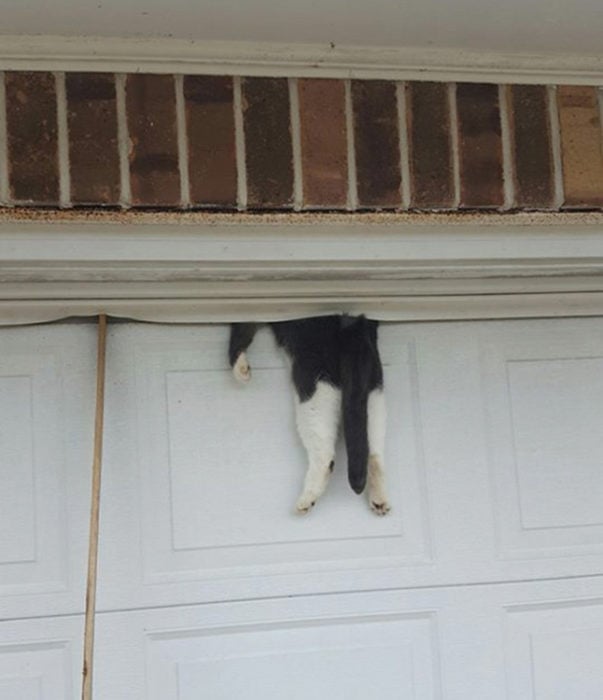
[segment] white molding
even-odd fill
[[[1,36],[0,41],[0,70],[33,70],[135,72],[282,76],[293,77],[387,78],[393,80],[424,80],[511,83],[573,84],[603,84],[603,55],[559,54],[526,54],[404,47],[334,46],[327,44],[299,44],[210,41],[199,42],[166,38],[124,38],[37,36]]]
[[[603,226],[597,224],[568,227],[472,226],[457,228],[437,224],[417,226],[372,224],[322,223],[313,225],[256,223],[195,225],[131,225],[3,222],[0,226],[0,324],[33,323],[74,315],[110,314],[152,321],[193,322],[243,320],[272,320],[335,312],[365,313],[381,320],[439,320],[603,315]]]

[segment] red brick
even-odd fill
[[[246,154],[246,161],[248,196],[248,207],[253,208],[279,208],[291,206],[293,195],[293,170],[289,92],[287,79],[275,78],[245,78],[242,82],[243,110]]]
[[[67,73],[66,84],[71,184],[71,199],[74,204],[110,205],[118,203],[120,198],[120,177],[115,80],[113,74]]]
[[[127,120],[130,140],[130,151],[129,155],[132,204],[140,206],[178,206],[181,202],[180,178],[178,153],[176,106],[174,79],[172,75],[151,75],[133,74],[127,76],[126,91]]]
[[[460,173],[461,181],[461,206],[471,208],[496,208],[504,204],[501,127],[498,92],[498,86],[487,84],[458,84],[457,89],[457,104],[459,128]]]
[[[603,161],[601,137],[601,125],[596,88],[579,86],[559,86],[557,90],[563,171],[564,194],[565,192],[564,206],[582,208],[603,206]]]
[[[515,85],[507,87],[510,123],[511,143],[514,166],[515,203],[519,208],[536,209],[547,209],[552,207],[554,202],[554,169],[551,142],[551,131],[547,88],[543,86],[521,85]]]
[[[347,204],[348,174],[345,101],[345,86],[342,80],[312,79],[303,79],[298,82],[300,113],[301,148],[303,181],[303,202],[306,207],[343,207]]]
[[[422,83],[415,82],[407,84],[406,95],[409,151],[411,180],[410,184],[411,196],[411,207],[422,209],[450,209],[454,203],[454,184],[450,128],[450,114],[447,84],[428,82]]]
[[[8,72],[5,76],[7,113],[8,164],[10,197],[18,202],[48,205],[58,204],[60,199],[58,160],[58,129],[55,79],[51,72]]]
[[[237,203],[237,173],[235,143],[235,127],[233,105],[233,81],[231,77],[209,76],[184,76],[184,93],[186,113],[190,187],[190,195],[192,204],[228,207],[235,207]]]
[[[401,182],[396,83],[388,81],[352,81],[352,95],[354,119],[354,136],[357,178],[358,201],[361,208],[396,208],[401,206]]]

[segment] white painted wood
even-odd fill
[[[112,399],[111,383],[108,387],[107,431],[124,452],[123,458],[105,452],[104,543],[101,550],[98,608],[129,607],[134,599],[151,606],[167,600],[196,601],[201,590],[211,598],[224,596],[224,576],[230,577],[235,597],[245,596],[251,570],[261,571],[270,579],[266,591],[280,580],[300,583],[299,573],[306,572],[304,588],[309,591],[330,572],[389,567],[395,562],[401,567],[430,560],[425,519],[425,492],[419,470],[415,410],[408,389],[414,380],[414,348],[400,336],[400,347],[383,354],[389,380],[405,398],[389,407],[389,418],[400,426],[390,437],[385,455],[392,467],[387,476],[391,500],[396,504],[390,517],[379,519],[371,512],[366,499],[355,496],[347,484],[345,454],[340,444],[336,469],[328,489],[314,513],[304,521],[294,511],[306,468],[306,454],[295,433],[294,403],[284,362],[267,331],[259,334],[250,353],[253,376],[249,386],[239,386],[232,377],[226,361],[227,327],[172,328],[123,325],[113,328],[110,340],[112,366],[118,373],[119,398]],[[348,579],[348,574],[335,574],[338,580]],[[263,420],[259,422],[258,406],[262,407]],[[138,434],[131,430],[135,418]]]
[[[455,700],[531,700],[542,695],[527,694],[523,689],[531,674],[528,633],[541,633],[544,647],[543,662],[558,660],[557,668],[536,667],[549,690],[554,682],[553,699],[598,698],[598,694],[559,695],[559,688],[572,687],[580,691],[600,690],[601,666],[596,660],[602,626],[600,617],[602,577],[581,581],[559,581],[489,586],[477,586],[300,597],[247,602],[106,613],[99,615],[95,700],[107,700],[125,694],[130,700],[198,698],[201,692],[216,699],[238,697],[238,693],[227,694],[232,685],[246,683],[248,697],[370,697],[382,689],[385,696]],[[568,629],[576,628],[580,646],[572,650],[562,637]],[[349,680],[353,679],[359,692],[350,691]],[[529,610],[543,608],[535,618]],[[554,634],[548,643],[547,631]],[[216,680],[219,671],[223,686]]]
[[[383,324],[379,332],[389,406],[385,468],[393,511],[380,519],[348,488],[341,450],[329,488],[312,513],[300,519],[293,511],[306,464],[293,424],[293,402],[284,363],[267,330],[260,333],[248,353],[253,375],[249,386],[239,385],[225,362],[228,331],[224,325],[171,326],[122,323],[109,326],[104,460],[94,700],[133,700],[253,697],[397,697],[442,700],[598,699],[603,688],[599,649],[603,641],[603,547],[601,460],[603,318],[417,324]],[[0,622],[0,699],[77,698],[81,644],[84,575],[94,379],[94,327],[83,323],[0,330],[0,524],[0,577],[14,576],[13,589],[0,589],[0,617],[27,618]]]
[[[117,139],[120,169],[120,198],[119,202],[121,206],[126,209],[131,205],[131,189],[129,156],[130,150],[130,138],[128,129],[127,116],[126,75],[118,72],[115,76]]]
[[[355,137],[353,101],[352,94],[352,85],[350,77],[344,80],[345,114],[346,151],[347,159],[347,182],[348,186],[347,197],[347,207],[348,211],[355,211],[358,207],[358,192]]]
[[[400,184],[401,200],[401,207],[405,210],[409,209],[411,202],[411,176],[409,136],[407,116],[406,82],[398,82],[396,86],[396,95],[400,159],[401,185]]]
[[[0,699],[5,700],[76,700],[80,697],[81,653],[83,630],[83,618],[79,616],[68,616],[54,619],[6,621],[0,622]]]
[[[603,599],[599,597],[591,600],[554,600],[538,604],[510,606],[507,610],[506,631],[506,643],[508,658],[507,683],[509,696],[521,700],[530,700],[541,697],[556,700],[571,698],[595,699],[603,695],[603,669],[600,662],[600,652],[603,647]]]
[[[317,31],[324,28],[324,22],[319,22],[305,41],[299,36],[299,23],[295,21],[288,26],[297,34],[291,41],[283,41],[283,33],[261,41],[221,40],[215,34],[202,40],[140,36],[138,23],[135,32],[138,36],[98,36],[97,26],[85,36],[60,36],[70,20],[65,20],[53,37],[46,22],[37,37],[23,30],[14,35],[7,29],[0,42],[0,69],[11,70],[99,71],[122,73],[143,72],[157,73],[339,78],[547,84],[582,84],[595,85],[603,83],[603,70],[595,32],[590,50],[584,39],[584,28],[587,24],[582,13],[572,12],[580,18],[580,45],[561,49],[559,43],[538,49],[531,31],[526,45],[514,48],[510,43],[497,47],[490,41],[481,46],[459,45],[449,41],[437,43],[432,33],[424,46],[419,45],[414,34],[411,41],[402,44],[400,30],[387,45],[369,45],[366,34],[366,22],[355,43],[349,31],[339,42],[330,36],[317,43]],[[486,26],[500,30],[501,24],[493,20],[491,11],[483,11]],[[402,28],[409,27],[414,13],[407,7],[401,16]],[[452,25],[441,18],[442,7],[431,10],[430,19],[439,14],[438,27]],[[381,29],[388,27],[388,22],[373,8],[369,17],[378,19]],[[341,27],[350,9],[347,5],[338,16],[335,25]],[[204,15],[199,21],[187,25],[197,27],[211,26]],[[115,15],[121,5],[111,13],[111,26],[121,26]],[[467,27],[466,15],[456,7],[455,14]],[[567,23],[559,23],[563,38],[569,37]],[[471,38],[486,34],[471,29]],[[250,37],[247,25],[244,39]],[[172,17],[182,16],[177,12],[171,12]],[[275,19],[271,10],[270,23]]]
[[[10,200],[8,168],[8,147],[7,128],[6,105],[6,89],[4,72],[0,72],[0,77],[0,202],[5,208]]]
[[[231,377],[226,361],[227,329],[219,326],[186,328],[122,324],[112,329],[111,345],[116,389],[109,386],[107,413],[114,446],[106,456],[106,489],[99,606],[103,610],[297,594],[553,578],[601,573],[603,550],[603,531],[597,518],[600,499],[598,465],[603,457],[594,427],[601,421],[600,382],[589,379],[603,353],[603,322],[600,318],[566,320],[439,324],[385,324],[381,330],[381,348],[387,372],[388,432],[386,471],[393,509],[387,518],[377,520],[347,486],[342,453],[327,493],[306,521],[295,516],[294,507],[305,469],[305,453],[296,436],[285,367],[267,331],[258,337],[249,354],[254,379],[242,387]],[[579,356],[591,358],[551,386],[551,377],[518,376],[513,387],[528,417],[515,424],[519,435],[528,435],[517,447],[528,454],[519,492],[514,483],[513,438],[509,426],[509,386],[498,379],[506,373],[505,347],[513,348],[512,362],[538,371],[533,354],[573,366]],[[524,528],[519,518],[518,493],[537,527]],[[546,445],[549,438],[555,446],[568,431],[576,434],[557,455]],[[538,479],[548,500],[545,505],[538,502]],[[558,394],[557,408],[552,408],[551,390]]]
[[[581,331],[565,332],[560,327],[538,330],[526,328],[521,332],[492,333],[482,347],[483,384],[488,415],[489,451],[499,535],[498,552],[503,558],[574,557],[578,551],[603,554],[603,474],[600,469],[602,444],[598,434],[603,415],[603,373],[603,328],[599,322],[593,322]]]
[[[272,320],[339,311],[364,312],[385,320],[419,320],[588,315],[603,314],[603,239],[599,223],[568,227],[468,224],[466,228],[432,224],[390,224],[350,221],[280,224],[251,217],[237,224],[212,222],[197,226],[4,223],[0,230],[0,324],[16,324],[103,312],[145,320],[187,322],[237,320]]]
[[[58,71],[54,73],[56,96],[57,128],[57,136],[58,144],[57,148],[58,160],[59,182],[59,202],[61,208],[68,208],[72,206],[71,197],[71,176],[69,144],[68,110],[65,72]]]
[[[92,364],[94,345],[93,333],[87,327],[65,326],[39,328],[3,329],[0,335],[0,525],[0,618],[80,612],[84,607],[87,509],[83,496],[89,491],[89,472],[92,419],[89,403],[93,396]]]
[[[237,174],[237,207],[239,211],[244,211],[247,207],[248,194],[247,185],[246,146],[244,128],[242,83],[242,79],[240,75],[233,76],[233,106],[235,137],[235,150]]]

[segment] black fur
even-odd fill
[[[341,390],[344,434],[348,458],[348,479],[353,490],[360,494],[366,486],[369,451],[367,427],[367,405],[370,392],[383,386],[383,373],[377,345],[377,334],[378,322],[359,317],[333,315],[269,324],[279,345],[285,350],[292,360],[292,379],[301,402],[306,401],[313,396],[318,381],[324,381]],[[232,324],[229,351],[230,363],[233,367],[240,353],[246,350],[251,343],[259,324]]]

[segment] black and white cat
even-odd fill
[[[384,477],[384,451],[386,411],[383,389],[383,372],[377,345],[377,322],[360,317],[332,315],[269,324],[279,345],[284,349],[291,361],[292,377],[295,388],[296,419],[298,431],[308,455],[308,466],[303,489],[296,506],[298,513],[307,513],[324,492],[334,466],[335,450],[340,421],[343,416],[343,427],[348,459],[348,479],[353,490],[359,495],[368,484],[369,503],[376,514],[385,515],[390,509],[385,490]],[[234,375],[240,382],[248,382],[252,376],[246,352],[254,337],[259,324],[236,323],[231,326],[229,358]]]

